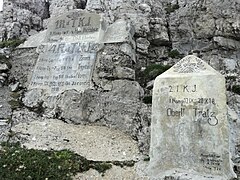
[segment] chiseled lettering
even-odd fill
[[[80,19],[79,17],[78,26],[79,27],[88,26],[92,25],[90,24],[91,20],[91,16],[90,18],[89,16],[87,20],[86,17],[81,17]]]
[[[58,53],[64,53],[64,51],[65,43],[62,43],[58,45],[57,52]],[[60,51],[61,49],[61,52]]]
[[[55,53],[56,45],[54,44],[52,45],[51,45],[48,51],[49,52]]]
[[[188,87],[188,85],[184,85],[183,90],[183,92],[189,92]]]
[[[55,26],[56,29],[65,28],[65,20],[57,20],[56,23],[56,28]]]

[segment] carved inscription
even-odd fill
[[[35,68],[30,85],[30,88],[38,88],[45,89],[48,93],[53,94],[58,94],[66,90],[75,89],[81,91],[86,89],[90,87],[91,83],[91,77],[94,66],[96,55],[96,50],[97,44],[91,43],[61,43],[59,44],[53,44],[43,45],[40,49],[41,54],[40,54],[37,62]]]
[[[200,160],[203,165],[203,167],[211,171],[221,171],[223,161],[221,156],[219,155],[214,154],[216,153],[203,154],[203,152],[200,156]]]
[[[42,44],[37,48],[38,53],[45,53],[60,54],[60,53],[64,54],[69,53],[67,54],[82,53],[93,53],[97,51],[100,46],[101,45],[97,43],[83,42],[78,42],[74,43],[52,43]]]
[[[98,41],[100,28],[101,26],[101,16],[97,14],[88,13],[74,10],[74,11],[69,12],[69,13],[56,18],[52,19],[48,28],[46,39],[47,42],[56,42],[62,41],[66,42],[93,41]]]
[[[197,92],[200,90],[198,90],[199,86],[196,84],[191,85],[187,84],[183,84],[181,85],[169,85],[168,88],[162,86],[162,90],[167,90],[169,94],[168,104],[166,107],[166,115],[169,117],[182,117],[186,115],[189,116],[193,116],[196,121],[207,122],[208,124],[212,126],[216,126],[217,125],[219,120],[216,118],[217,112],[211,109],[217,109],[211,106],[216,106],[216,101],[214,97],[197,97],[198,96]],[[176,93],[181,93],[181,98],[174,97]],[[196,94],[196,97],[193,98],[188,96],[191,94]],[[208,108],[204,107],[206,104]],[[173,107],[177,105],[177,108]],[[186,111],[186,106],[188,106],[188,107]]]
[[[203,62],[200,60],[196,58],[194,63],[191,58],[186,57],[184,60],[176,64],[173,68],[174,68],[174,72],[183,73],[196,73],[201,72],[207,69],[205,68],[207,67],[205,67]]]
[[[151,140],[150,155],[150,168],[151,174],[159,175],[163,172],[162,174],[175,171],[177,169],[190,172],[194,171],[204,175],[225,177],[222,179],[230,179],[235,176],[230,162],[229,145],[229,135],[226,104],[225,79],[222,75],[209,66],[207,63],[193,55],[184,58],[178,63],[155,79],[153,91],[152,106]]]

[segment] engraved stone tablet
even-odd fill
[[[45,42],[76,42],[83,41],[88,42],[93,41],[97,42],[101,39],[101,35],[103,32],[101,29],[103,21],[101,20],[101,16],[97,14],[85,12],[81,10],[72,10],[60,16],[52,18],[49,23],[46,37]]]
[[[40,54],[35,67],[30,84],[29,89],[37,88],[46,90],[46,93],[53,95],[53,96],[70,89],[74,89],[80,91],[90,88],[91,84],[91,78],[97,51],[99,45],[95,43],[84,42],[80,43],[49,43],[41,45],[38,49]]]
[[[184,58],[170,69],[156,78],[153,91],[152,120],[151,128],[150,167],[151,174],[160,174],[172,170],[180,170],[197,173],[203,175],[220,176],[227,179],[235,176],[231,164],[229,150],[229,137],[227,116],[225,88],[225,81],[224,77],[199,58],[192,55]]]

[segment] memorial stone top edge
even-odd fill
[[[157,78],[161,78],[180,76],[184,77],[189,76],[195,76],[214,75],[218,75],[219,77],[223,77],[219,72],[214,69],[204,61],[196,56],[192,55],[189,55],[185,57],[178,62],[168,70],[162,74],[157,77]]]
[[[71,10],[65,13],[58,16],[54,16],[50,18],[50,22],[48,25],[48,28],[53,26],[53,24],[51,22],[53,22],[57,20],[65,18],[76,19],[82,16],[92,16],[90,17],[94,16],[100,20],[102,19],[102,15],[100,14],[94,13],[79,9],[73,9],[75,10]],[[76,22],[69,23],[71,22],[67,23],[64,25],[68,25],[72,26],[74,25],[78,26],[77,22]],[[78,25],[85,25],[84,24],[84,22],[82,21],[80,22],[82,23]],[[97,23],[99,22],[100,24],[100,21],[96,21]],[[88,21],[87,23],[89,23]],[[75,24],[73,23],[77,23]]]
[[[57,16],[52,17],[49,22],[46,35],[44,42],[72,42],[77,41],[75,42],[82,41],[98,41],[101,35],[101,32],[105,27],[102,14],[92,13],[82,10],[70,10],[64,14]]]

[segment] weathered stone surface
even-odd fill
[[[44,41],[44,39],[46,35],[46,30],[45,30],[43,31],[42,31],[29,37],[24,43],[19,46],[21,48],[28,48],[37,47],[41,45]]]
[[[11,124],[12,122],[12,127],[26,123],[27,124],[31,122],[35,122],[36,121],[40,123],[40,122],[44,121],[44,118],[43,118],[38,114],[35,112],[29,110],[29,109],[33,110],[33,108],[28,108],[30,109],[25,108],[21,108],[23,109],[14,110],[12,114],[12,119],[10,120],[12,120]],[[20,136],[17,135],[17,133],[15,134],[16,136],[11,138],[14,138],[10,140],[14,140],[12,141],[19,139],[17,140],[22,140],[23,143],[24,139],[24,137],[23,139],[24,134],[22,134],[22,138],[21,135],[22,132],[19,131]]]
[[[89,42],[93,41],[96,42],[100,40],[102,31],[101,29],[103,25],[103,22],[100,15],[94,13],[90,13],[80,10],[74,10],[69,12],[68,12],[63,15],[57,17],[53,17],[48,25],[47,33],[45,41],[48,42],[81,42],[79,41]]]
[[[11,121],[12,111],[11,106],[9,102],[12,98],[9,96],[11,95],[7,87],[1,87],[0,90],[0,142],[3,142],[8,140],[9,138],[9,132],[11,128]]]
[[[135,71],[133,69],[126,67],[117,67],[115,68],[116,78],[123,79],[135,80]]]
[[[133,36],[134,34],[134,30],[132,25],[123,19],[121,19],[116,21],[107,28],[102,41],[104,43],[110,43],[127,42],[132,41]]]
[[[85,94],[71,90],[59,95],[54,99],[37,92],[38,97],[32,93],[23,93],[23,105],[28,107],[31,111],[39,107],[37,102],[43,103],[44,111],[43,116],[60,119],[64,117],[66,122],[89,124],[95,123],[121,129],[125,132],[130,133],[138,142],[139,147],[147,154],[149,143],[150,105],[147,106],[141,102],[141,97],[137,98],[129,96],[124,97],[128,91],[122,91],[120,86],[136,89],[131,86],[133,74],[136,69],[135,78],[141,81],[138,70],[151,64],[174,64],[184,55],[195,53],[200,57],[205,60],[214,68],[219,71],[226,77],[228,93],[228,103],[231,109],[240,117],[240,96],[230,92],[233,85],[238,85],[240,81],[240,52],[236,45],[239,41],[240,26],[239,21],[239,0],[188,1],[184,0],[173,1],[165,0],[127,0],[88,0],[86,9],[90,12],[101,14],[109,25],[119,19],[123,19],[133,26],[136,32],[134,36],[136,40],[137,48],[129,42],[105,44],[104,50],[100,52],[96,60],[97,64],[93,77],[94,90]],[[58,16],[74,9],[85,9],[86,0],[50,0],[46,5],[51,7],[42,7],[46,1],[21,0],[19,8],[15,6],[20,0],[4,0],[9,7],[5,8],[2,25],[0,24],[0,39],[5,40],[10,37],[19,36],[24,38],[46,27],[48,17]],[[33,69],[37,56],[34,49],[21,49],[8,54],[13,58],[11,62],[13,66],[8,77],[8,73],[0,74],[0,81],[4,81],[4,88],[8,82],[14,84],[19,81],[19,89],[27,89],[29,77]],[[231,134],[234,134],[231,147],[236,170],[240,172],[239,154],[239,122],[231,118]],[[14,119],[21,121],[24,115],[26,122],[39,119],[29,113],[19,110],[14,110]],[[200,180],[199,176],[195,177],[182,175],[169,176],[165,179],[195,179]],[[151,96],[153,82],[143,85],[146,96]],[[130,83],[119,83],[118,88],[113,90],[113,80],[126,79]],[[47,12],[44,16],[40,15],[44,8]],[[5,49],[0,49],[0,53],[6,53]],[[114,121],[121,115],[120,121]],[[66,103],[61,103],[64,96]],[[101,117],[96,111],[100,109]],[[7,134],[11,127],[5,129]],[[127,120],[124,126],[122,119]],[[102,108],[97,108],[98,102]],[[83,117],[92,117],[84,120]],[[28,3],[30,8],[25,8]],[[84,116],[88,113],[92,116]],[[118,32],[118,28],[114,32]]]
[[[0,36],[0,40],[4,39],[4,40],[17,38],[20,37],[24,38],[28,37],[28,33],[33,29],[37,30],[38,32],[42,27],[42,19],[46,18],[48,15],[47,1],[39,1],[25,0],[27,1],[18,0],[12,1],[8,0],[4,0],[3,22],[1,26],[3,31],[1,31]]]
[[[136,142],[126,135],[125,135],[119,131],[111,129],[105,127],[89,126],[83,126],[77,125],[67,124],[58,120],[50,119],[51,120],[47,120],[41,121],[35,121],[23,123],[20,123],[13,127],[12,130],[20,135],[20,137],[25,138],[25,143],[23,143],[27,148],[50,149],[60,150],[63,149],[68,149],[73,151],[91,160],[100,161],[114,161],[135,160],[138,158],[139,154],[138,148]]]
[[[88,179],[97,180],[107,180],[111,179],[118,180],[126,179],[137,180],[150,180],[150,178],[137,172],[138,165],[136,165],[132,167],[124,167],[122,168],[118,166],[113,165],[112,168],[106,171],[103,176],[95,170],[91,169],[88,171],[84,173],[80,173],[73,177],[73,180],[90,180]]]
[[[167,31],[166,23],[163,18],[151,18],[150,23],[150,28],[151,34],[150,32],[148,38],[153,44],[160,45],[168,45],[170,40],[170,38],[168,34],[168,29]]]
[[[226,99],[225,88],[225,78],[222,76],[203,61],[195,56],[190,55],[184,58],[170,69],[156,78],[154,85],[153,94],[152,121],[151,127],[150,170],[153,176],[161,175],[161,172],[165,172],[177,169],[196,172],[203,175],[211,175],[220,176],[224,178],[231,178],[235,176],[230,159],[229,144],[229,127],[227,119]]]
[[[43,98],[43,90],[41,89],[32,89],[34,90],[30,90],[25,93],[23,98],[22,99],[23,104],[27,107],[32,108],[36,107],[43,101],[42,96]]]
[[[19,84],[21,83],[17,82],[13,84],[10,84],[9,87],[12,92],[14,92],[18,91],[19,87]]]
[[[135,64],[136,62],[136,57],[135,50],[130,43],[123,43],[119,48],[119,50],[130,57]]]
[[[75,89],[81,91],[91,87],[91,79],[92,73],[94,66],[97,52],[99,45],[95,43],[84,43],[59,43],[42,45],[39,49],[40,54],[33,73],[29,88],[30,89],[38,88],[46,90],[46,93],[50,94],[55,95],[70,89]]]
[[[51,17],[54,17],[55,15],[55,17],[63,14],[69,11],[70,10],[74,9],[74,0],[51,0],[49,10],[50,15],[51,13]]]
[[[10,82],[19,82],[22,87],[28,87],[31,77],[31,73],[33,72],[34,66],[36,62],[38,55],[36,52],[36,49],[26,49],[28,50],[23,49],[19,49],[12,52],[12,58],[9,59],[12,66],[12,67],[10,70],[10,74],[9,76]]]
[[[7,87],[1,87],[0,90],[0,120],[8,120],[11,116],[12,113],[11,106],[8,102],[11,100],[10,93],[11,92],[9,92]]]
[[[229,49],[239,49],[240,47],[240,42],[236,40],[226,38],[218,36],[219,37],[215,37],[213,38],[214,42],[216,42],[218,46]]]
[[[9,70],[9,66],[8,68],[7,64],[0,64],[0,71],[5,71]]]
[[[146,54],[148,53],[148,49],[150,45],[150,42],[145,38],[138,38],[136,41],[137,51],[141,53]]]

